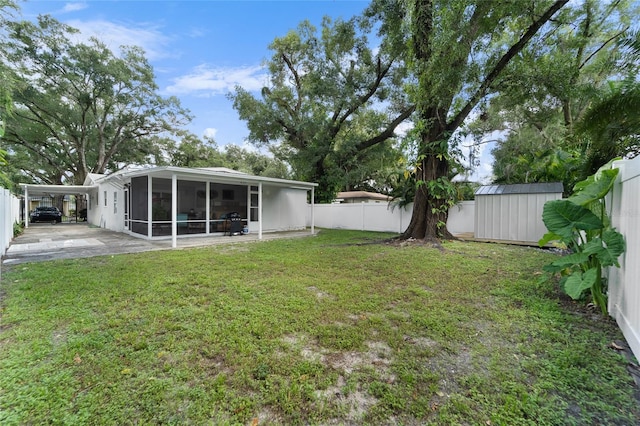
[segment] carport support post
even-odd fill
[[[172,175],[172,206],[171,210],[172,226],[172,249],[177,247],[177,192],[178,191],[177,184],[177,176],[174,172]]]
[[[314,210],[314,187],[312,187],[311,190],[311,233],[313,236],[314,232],[315,221]]]
[[[25,228],[29,228],[29,218],[30,220],[29,209],[30,204],[29,201],[29,195],[28,188],[26,185],[24,188],[25,195],[24,212]]]

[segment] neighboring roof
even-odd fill
[[[497,195],[520,194],[556,193],[563,193],[563,184],[560,182],[552,182],[550,183],[532,183],[522,184],[500,185],[490,185],[482,186],[476,190],[475,195]]]
[[[357,199],[363,198],[367,199],[374,200],[388,201],[391,197],[383,194],[364,191],[347,191],[343,192],[339,192],[337,195],[337,199],[348,199],[359,198]]]

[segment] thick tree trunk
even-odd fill
[[[426,183],[435,180],[440,177],[447,177],[449,170],[449,163],[445,156],[439,156],[435,154],[429,154],[422,160],[420,168],[418,172],[417,179],[425,183],[417,188],[413,206],[412,218],[408,227],[400,238],[405,239],[411,238],[428,240],[447,239],[455,238],[447,229],[446,224],[448,216],[447,198],[439,198],[429,193]]]

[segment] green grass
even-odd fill
[[[611,341],[623,339],[613,322],[583,309],[559,294],[554,284],[538,284],[540,269],[554,256],[534,249],[477,243],[446,242],[442,251],[428,246],[371,244],[383,234],[323,230],[318,237],[17,265],[2,274],[2,321],[0,331],[0,424],[24,424],[434,424],[531,425],[544,424],[637,424],[640,417],[624,357],[610,348]]]

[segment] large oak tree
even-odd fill
[[[249,140],[258,146],[269,146],[277,157],[291,164],[295,178],[319,182],[315,200],[322,202],[332,202],[336,192],[342,189],[362,188],[368,182],[381,179],[381,171],[397,163],[399,152],[393,144],[393,138],[396,127],[413,114],[414,106],[407,103],[402,87],[406,79],[404,52],[373,48],[367,36],[366,21],[332,21],[325,17],[320,32],[307,22],[303,22],[298,29],[278,38],[270,45],[273,55],[266,63],[270,78],[259,98],[239,87],[231,97],[241,119],[246,120],[250,131]]]
[[[12,78],[6,58],[0,56],[0,105],[4,106],[5,112],[11,109],[11,96]],[[8,21],[13,13],[19,9],[13,0],[0,0],[0,30],[3,30],[6,26]],[[4,124],[3,117],[0,113],[0,137],[2,137],[4,130]]]
[[[418,82],[410,91],[416,106],[416,123],[419,139],[416,173],[417,190],[414,201],[412,219],[402,237],[406,238],[431,239],[451,236],[446,228],[447,213],[450,205],[451,185],[447,178],[451,163],[450,148],[459,128],[482,101],[499,89],[501,75],[510,63],[539,33],[553,31],[553,25],[548,22],[569,0],[546,1],[431,0],[376,0],[371,5],[369,15],[380,18],[385,36],[396,40],[395,45],[401,47],[403,39],[410,50],[411,69]]]
[[[20,165],[34,181],[45,183],[82,183],[88,173],[102,173],[130,164],[144,164],[161,155],[163,144],[170,141],[169,135],[188,122],[188,115],[175,98],[164,98],[158,95],[153,70],[140,49],[135,47],[122,47],[120,55],[115,54],[98,40],[93,38],[85,43],[74,42],[72,37],[77,31],[48,16],[40,16],[37,23],[23,22],[8,22],[8,37],[0,44],[4,55],[11,62],[15,85],[13,92],[14,108],[12,114],[7,117],[4,143],[8,151],[27,163]]]

